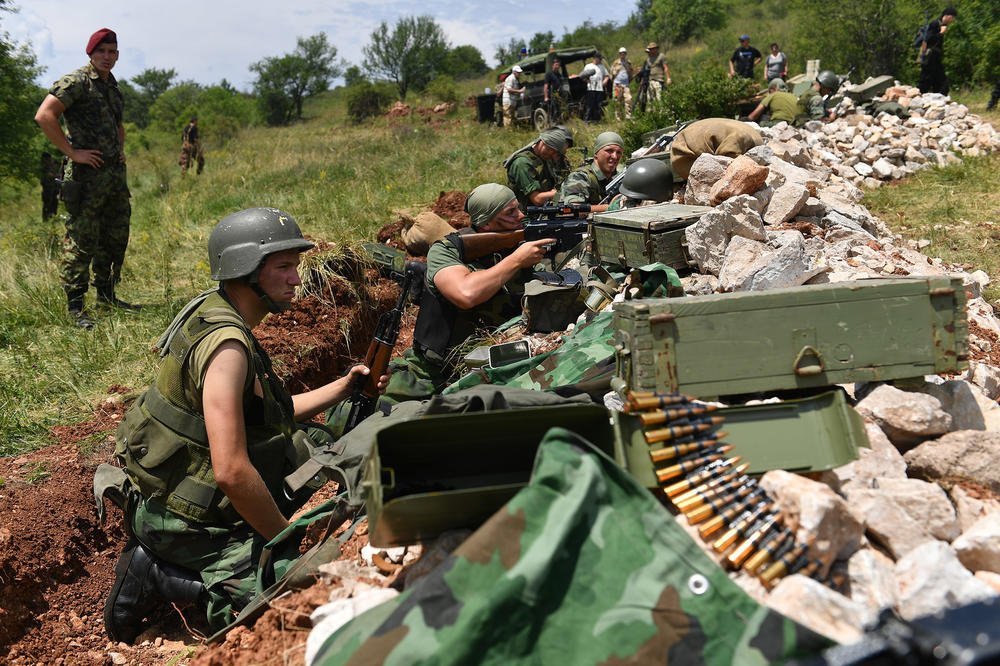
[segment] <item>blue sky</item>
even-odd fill
[[[179,80],[192,80],[204,84],[216,84],[224,78],[241,90],[250,89],[252,78],[247,66],[264,57],[285,54],[295,49],[296,37],[325,32],[341,58],[360,65],[363,47],[380,21],[394,22],[403,15],[430,14],[442,27],[451,45],[473,44],[491,65],[496,47],[515,37],[529,39],[535,32],[551,30],[557,37],[587,20],[623,22],[635,10],[634,0],[614,4],[601,0],[516,0],[503,2],[476,0],[425,0],[421,2],[374,0],[348,3],[337,0],[326,3],[302,0],[244,0],[240,2],[229,0],[135,0],[106,3],[74,2],[67,0],[15,0],[16,14],[0,13],[0,26],[16,42],[30,41],[39,63],[47,68],[37,83],[46,86],[62,75],[86,63],[85,45],[91,33],[104,26],[117,31],[121,55],[114,71],[118,78],[130,78],[150,67],[176,69]]]

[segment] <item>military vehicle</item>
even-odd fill
[[[570,116],[582,117],[587,82],[579,78],[569,79],[569,66],[580,61],[588,62],[599,50],[592,46],[556,49],[529,56],[501,70],[497,76],[509,75],[514,65],[521,66],[521,79],[525,92],[516,111],[516,122],[530,122],[540,131]],[[491,92],[477,95],[477,117],[480,122],[494,122],[498,125],[503,125],[501,95]],[[552,61],[559,59],[562,65],[563,87],[554,103],[546,103],[544,97],[544,76],[552,67]]]

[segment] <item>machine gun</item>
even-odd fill
[[[572,250],[585,238],[588,232],[589,223],[586,217],[591,211],[591,204],[549,204],[541,206],[528,206],[526,210],[529,219],[524,225],[525,242],[549,238],[553,238],[557,241],[547,250],[549,255]]]
[[[392,257],[394,270],[390,269],[390,276],[401,282],[401,291],[395,307],[380,315],[363,363],[370,369],[369,375],[361,377],[355,382],[351,399],[351,408],[343,432],[348,432],[364,419],[374,413],[379,399],[378,381],[380,377],[386,373],[398,336],[402,316],[408,296],[414,300],[420,291],[413,288],[415,284],[422,285],[427,265],[418,261],[405,261],[405,253],[399,253]],[[377,254],[371,248],[365,247],[376,258],[376,262],[388,255],[384,249]],[[403,263],[402,272],[398,272],[399,263]],[[398,259],[399,254],[403,256],[403,262]],[[384,246],[389,252],[394,249]]]

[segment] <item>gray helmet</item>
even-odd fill
[[[673,179],[668,166],[662,160],[650,158],[638,160],[628,167],[622,180],[620,188],[621,193],[633,199],[644,200],[650,200],[661,202],[670,200],[673,196]]]
[[[835,91],[840,85],[840,79],[836,74],[829,70],[823,70],[817,75],[816,80],[824,87]]]
[[[315,246],[305,239],[298,225],[290,215],[278,209],[261,207],[243,210],[223,218],[214,228],[209,239],[209,259],[212,280],[221,281],[244,277],[253,278],[261,264],[268,255],[291,249],[305,251]]]

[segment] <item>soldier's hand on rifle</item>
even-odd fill
[[[353,384],[363,377],[367,377],[370,373],[370,369],[363,364],[358,364],[350,368],[346,377],[349,386],[353,386]],[[390,379],[391,370],[387,369],[385,374],[380,377],[378,383],[378,389],[380,394],[384,394]]]
[[[541,261],[544,257],[548,249],[548,246],[557,242],[557,239],[551,238],[546,238],[533,241],[527,241],[518,246],[511,256],[517,263],[522,268],[532,267]]]

